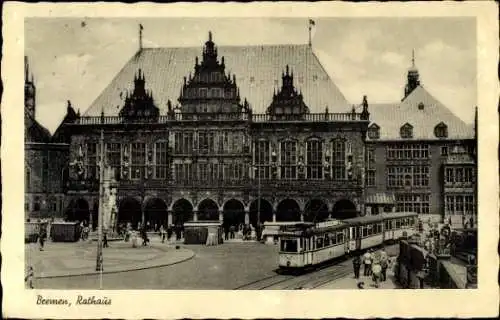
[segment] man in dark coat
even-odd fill
[[[360,255],[356,255],[353,260],[353,264],[354,274],[356,279],[359,279],[359,276],[361,264],[361,260],[359,256]]]
[[[47,233],[46,231],[47,227],[46,224],[42,223],[39,226],[39,246],[39,250],[42,251],[44,250],[44,244],[47,237]]]
[[[103,230],[103,248],[105,248],[109,247],[108,243],[107,234],[107,230]]]

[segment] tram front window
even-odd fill
[[[289,239],[285,239],[281,241],[281,251],[284,252],[297,252],[297,240],[295,239],[291,240]]]

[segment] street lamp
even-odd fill
[[[102,251],[103,229],[103,213],[104,205],[103,201],[104,195],[104,175],[105,177],[104,170],[105,170],[104,165],[104,134],[103,129],[101,129],[100,148],[99,176],[99,199],[98,222],[98,241],[96,263],[96,271],[103,272],[103,258]],[[101,287],[102,285],[102,272],[101,274]]]
[[[257,212],[257,226],[261,227],[260,226],[260,217],[261,191],[261,178],[260,171],[258,171],[259,168],[256,164],[254,167],[254,178],[256,173],[257,173],[258,179],[258,192],[257,207],[258,205]]]

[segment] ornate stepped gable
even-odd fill
[[[209,38],[203,49],[203,58],[200,64],[197,56],[195,60],[194,76],[189,75],[189,78],[184,77],[184,83],[182,87],[179,99],[181,112],[185,115],[190,114],[196,114],[205,118],[215,114],[230,113],[235,115],[242,112],[250,112],[249,103],[245,100],[241,105],[239,90],[236,84],[236,77],[229,74],[225,75],[225,64],[223,56],[220,63],[217,58],[217,49],[212,39],[212,33],[209,31]]]
[[[124,118],[126,122],[143,121],[147,121],[154,122],[158,120],[159,110],[154,103],[151,91],[147,91],[145,87],[145,78],[140,68],[137,75],[134,78],[134,89],[132,95],[130,96],[128,90],[127,92],[124,105],[120,112],[120,116]]]
[[[282,73],[282,86],[279,91],[274,93],[271,105],[268,107],[267,112],[271,117],[272,120],[300,120],[304,118],[304,115],[309,113],[309,109],[304,102],[302,94],[295,89],[293,82],[293,72],[290,73],[288,64],[286,67],[286,71]]]

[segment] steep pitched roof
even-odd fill
[[[50,132],[33,118],[29,113],[25,112],[25,142],[34,142],[47,143],[51,141],[51,136]]]
[[[472,125],[467,124],[454,114],[445,106],[435,98],[422,86],[418,86],[415,90],[402,101],[397,103],[389,104],[371,104],[369,109],[371,124],[376,123],[380,128],[380,138],[375,140],[439,140],[444,139],[435,137],[434,128],[442,122],[448,126],[448,135],[447,139],[470,139],[474,138],[474,129]],[[406,123],[413,125],[413,138],[409,139],[402,139],[400,135],[400,129]],[[423,105],[423,109],[420,109],[419,105]]]
[[[330,112],[346,112],[350,110],[348,102],[322,66],[310,46],[306,45],[264,45],[260,46],[224,46],[218,47],[219,60],[224,56],[227,71],[236,76],[236,83],[240,90],[241,99],[247,98],[254,112],[263,114],[273,99],[273,90],[281,85],[281,76],[285,66],[289,65],[295,76],[297,89],[301,90],[305,102],[313,112],[323,112],[328,105]],[[203,47],[170,48],[147,48],[140,51],[135,54],[85,112],[84,116],[99,116],[103,109],[106,116],[118,115],[119,110],[123,107],[125,96],[125,90],[132,90],[134,76],[139,68],[144,72],[147,88],[152,90],[155,103],[160,109],[160,114],[166,114],[168,99],[175,105],[180,94],[183,78],[194,72],[195,56],[201,57]]]
[[[69,143],[70,141],[70,136],[68,133],[68,128],[64,125],[66,124],[75,122],[78,116],[74,109],[71,105],[71,103],[68,99],[67,111],[65,116],[54,133],[51,139],[55,142],[64,142]]]

